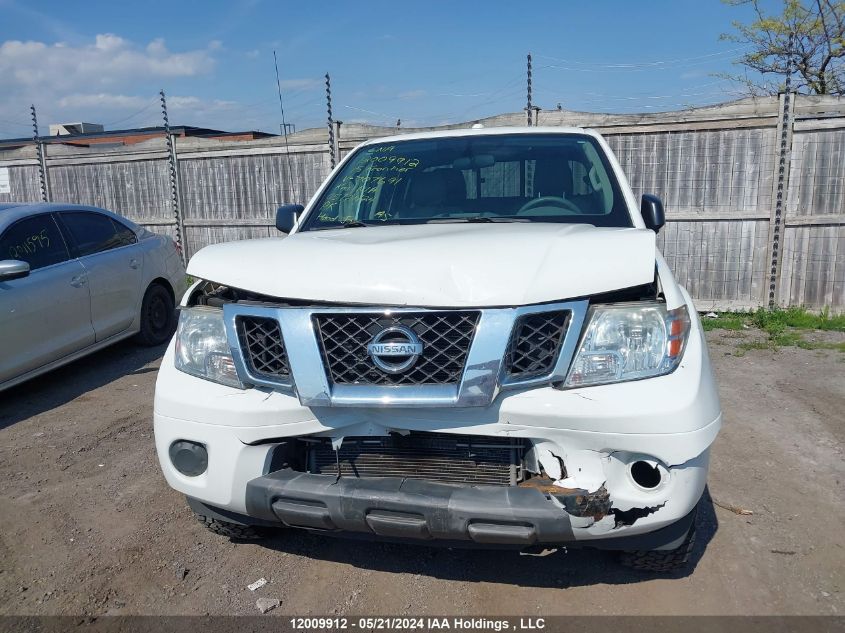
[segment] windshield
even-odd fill
[[[377,225],[464,222],[533,222],[584,223],[598,226],[631,227],[631,219],[616,180],[602,149],[593,138],[585,135],[548,135],[514,134],[412,140],[370,145],[358,151],[334,177],[309,214],[301,230]]]

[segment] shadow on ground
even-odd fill
[[[46,373],[10,389],[0,392],[0,430],[23,420],[40,414],[67,403],[88,392],[113,382],[123,376],[157,371],[156,367],[145,367],[150,363],[160,358],[164,353],[166,346],[142,347],[130,341],[123,341],[57,369]]]
[[[367,540],[337,538],[296,530],[284,530],[259,544],[273,550],[343,564],[374,571],[401,574],[417,574],[445,580],[491,583],[540,588],[563,588],[603,584],[622,585],[658,578],[679,579],[692,575],[718,528],[718,523],[709,491],[705,490],[699,505],[696,542],[687,568],[675,572],[659,573],[631,570],[620,565],[615,552],[586,549],[561,549],[544,556],[526,555],[513,550],[451,549],[413,545],[380,543]]]

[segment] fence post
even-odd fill
[[[183,264],[187,265],[187,249],[184,240],[184,225],[181,208],[177,155],[174,140],[170,130],[167,109],[165,93],[163,89],[159,92],[162,109],[162,113],[164,124],[168,157],[169,172],[171,189],[171,201],[176,223],[176,242],[180,248]]]
[[[769,224],[767,260],[769,264],[767,308],[772,309],[777,306],[781,276],[785,207],[790,170],[792,141],[794,126],[794,109],[795,93],[786,92],[779,95],[778,119],[776,136],[773,193],[773,204]]]
[[[334,120],[334,127],[333,144],[331,150],[335,158],[335,160],[338,164],[340,161],[340,149],[339,145],[341,137],[341,127],[343,122],[339,120]]]
[[[526,108],[527,116],[527,126],[532,126],[532,116],[533,112],[532,107],[532,57],[530,53],[528,53],[527,58],[527,104]]]
[[[33,139],[36,146],[36,150],[39,166],[39,175],[40,191],[43,203],[51,200],[51,195],[47,170],[45,151],[45,147],[39,134],[39,129],[37,119],[36,107],[32,103],[31,108],[31,116],[33,124]]]
[[[328,142],[330,157],[330,167],[332,170],[336,166],[337,160],[335,149],[335,145],[336,141],[335,136],[335,132],[332,109],[332,103],[330,77],[329,73],[325,73],[325,77],[327,113]]]

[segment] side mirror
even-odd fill
[[[648,194],[643,194],[641,202],[641,214],[646,225],[646,227],[658,233],[665,224],[665,215],[662,201],[656,196]]]
[[[278,231],[288,234],[293,228],[300,213],[304,210],[304,206],[299,204],[287,204],[278,207],[276,215],[275,225]]]
[[[30,272],[30,266],[27,262],[16,260],[2,260],[0,263],[0,281],[8,281],[28,276]]]

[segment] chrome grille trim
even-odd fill
[[[304,407],[464,407],[489,406],[501,390],[543,385],[564,380],[578,343],[589,304],[587,300],[576,301],[510,308],[469,308],[454,310],[417,308],[357,307],[279,307],[263,304],[224,304],[223,311],[229,344],[238,374],[245,383],[269,388],[296,395]],[[314,315],[337,314],[427,315],[446,312],[471,312],[480,314],[459,382],[446,384],[334,384],[326,370],[319,335],[314,320]],[[524,315],[567,310],[571,315],[556,362],[548,373],[527,378],[513,376],[508,373],[505,361],[515,325]],[[244,356],[237,329],[237,318],[246,315],[274,319],[278,322],[284,343],[290,370],[289,379],[283,380],[256,373]]]
[[[440,385],[457,384],[461,378],[479,318],[479,311],[454,311],[387,314],[383,312],[342,314],[318,313],[313,316],[319,338],[328,377],[336,385]],[[397,374],[389,374],[378,368],[366,352],[367,345],[382,329],[402,324],[414,331],[424,345],[422,354],[411,368]]]

